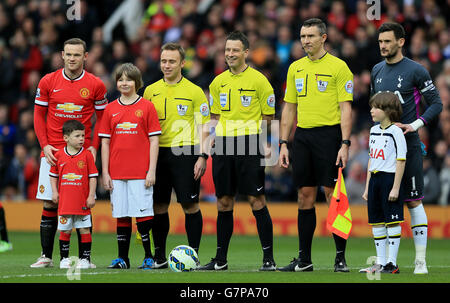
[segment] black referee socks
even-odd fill
[[[311,258],[311,250],[313,237],[316,226],[316,216],[315,209],[314,207],[311,209],[298,210],[298,225],[299,247],[299,257],[302,262],[308,263],[312,263]]]
[[[227,256],[228,248],[231,237],[233,233],[233,227],[234,222],[233,215],[233,210],[229,211],[218,211],[217,222],[217,244],[216,259],[220,260],[225,262],[227,260]]]
[[[258,234],[263,251],[263,260],[273,260],[273,227],[271,218],[267,206],[265,206],[259,210],[252,210],[253,214],[256,220]]]
[[[197,212],[192,214],[185,214],[185,228],[188,240],[189,246],[191,246],[198,254],[199,250],[202,233],[203,224],[203,220],[201,210]]]

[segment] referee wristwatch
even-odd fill
[[[348,145],[349,148],[351,145],[351,141],[349,140],[342,140],[341,143],[342,146],[344,144]]]
[[[279,146],[280,148],[282,144],[286,144],[287,146],[288,142],[289,141],[280,139],[279,142]]]
[[[206,161],[208,159],[209,155],[205,153],[203,153],[199,156],[205,159]]]

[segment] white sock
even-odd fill
[[[401,227],[402,226],[398,225],[394,227],[387,227],[387,231],[389,242],[389,251],[387,263],[392,262],[394,265],[398,265],[397,264],[396,262],[399,248],[401,235]]]
[[[428,233],[427,216],[423,204],[421,204],[414,208],[409,208],[411,219],[411,227],[415,246],[416,252],[416,260],[425,261],[427,241],[427,231]]]
[[[387,233],[385,225],[381,227],[377,226],[373,226],[372,228],[377,256],[377,259],[376,264],[386,265],[386,245]]]

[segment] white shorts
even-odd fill
[[[52,201],[52,190],[50,182],[50,178],[49,174],[51,166],[47,161],[45,157],[42,157],[40,162],[39,179],[37,193],[36,198],[40,200],[45,200]]]
[[[91,219],[91,215],[65,215],[63,216],[58,216],[58,230],[67,231],[67,230],[71,230],[74,228],[88,228],[92,226]]]
[[[129,217],[139,217],[154,216],[153,205],[153,186],[148,188],[145,187],[145,180],[141,179],[136,180],[112,180],[113,185],[113,189],[110,194],[112,213],[112,217],[116,218]]]

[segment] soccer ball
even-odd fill
[[[198,256],[194,249],[189,246],[185,245],[179,245],[173,249],[170,253],[168,262],[171,269],[176,272],[186,272],[191,271],[195,269],[199,266],[199,261]]]

